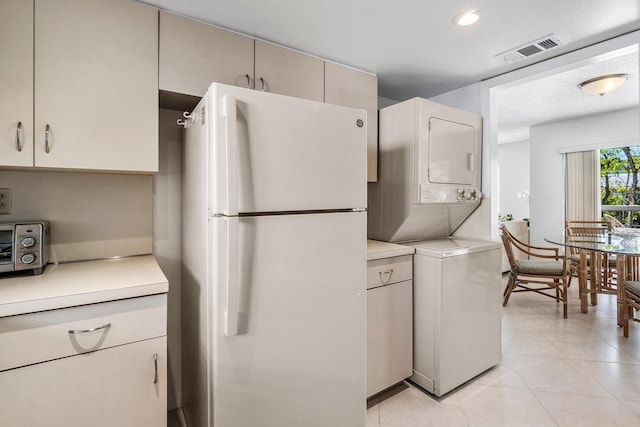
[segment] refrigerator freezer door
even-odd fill
[[[205,122],[209,121],[207,136],[212,176],[210,211],[215,214],[234,215],[238,213],[247,213],[366,208],[366,111],[213,83],[207,94],[207,110],[198,112]]]
[[[214,353],[210,359],[213,389],[211,398],[214,427],[245,427],[250,426],[273,427],[291,426],[320,427],[365,427],[366,417],[366,212],[262,216],[229,218],[217,217],[211,219],[213,312],[210,349]],[[237,314],[226,312],[233,304],[229,304],[227,290],[228,265],[238,269],[237,306]],[[225,316],[237,315],[237,329],[235,336],[225,331]],[[235,221],[238,227],[238,245],[229,244],[227,227]],[[228,257],[237,257],[238,263],[228,261]]]

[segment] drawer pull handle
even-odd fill
[[[17,125],[16,134],[16,148],[18,152],[21,152],[23,147],[22,134],[22,123],[19,121]]]
[[[45,152],[48,153],[50,152],[50,145],[49,141],[50,135],[50,125],[48,124],[46,124],[45,135]]]
[[[158,358],[157,353],[154,353],[153,357],[154,361],[154,367],[155,371],[154,378],[154,384],[157,384],[158,382]]]
[[[394,270],[392,269],[388,271],[380,271],[379,273],[380,281],[384,284],[388,284],[390,281]],[[386,281],[383,276],[384,275],[385,275],[388,274]]]
[[[69,330],[68,333],[71,334],[80,334],[92,332],[100,330],[109,328],[111,326],[111,322],[106,324],[95,328],[90,329],[74,330]]]

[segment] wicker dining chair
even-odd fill
[[[597,221],[565,221],[565,231],[567,235],[576,238],[582,238],[586,240],[604,237],[606,233],[612,229],[611,223],[607,220]],[[603,280],[607,289],[607,293],[615,293],[615,289],[610,289],[616,278],[616,258],[614,254],[606,257],[606,265],[602,273]],[[578,249],[574,248],[569,248],[569,267],[571,274],[568,286],[571,286],[571,279],[580,275],[580,253]],[[586,271],[587,277],[589,277],[589,271]]]
[[[632,280],[623,282],[624,291],[623,308],[623,319],[622,317],[623,332],[624,338],[629,336],[629,320],[640,321],[634,317],[634,310],[640,311],[640,281]]]
[[[600,257],[601,263],[594,275],[592,275],[589,257],[587,261],[586,271],[584,273],[590,281],[592,277],[596,278],[590,289],[580,289],[579,298],[586,298],[586,294],[591,294],[591,305],[597,305],[597,293],[608,294],[617,294],[617,289],[616,285],[617,277],[617,270],[616,266],[617,260],[615,255],[603,254],[599,253],[595,256]],[[565,224],[566,235],[571,237],[573,241],[578,241],[582,240],[586,242],[602,238],[613,229],[610,221],[605,220],[597,221],[575,220],[567,220]],[[568,257],[570,270],[569,286],[573,277],[578,277],[580,273],[580,257],[579,250],[575,248],[570,248]]]
[[[503,306],[507,306],[511,294],[521,292],[534,292],[554,299],[563,303],[563,317],[567,319],[567,289],[569,272],[567,266],[567,260],[565,256],[559,253],[559,249],[554,247],[544,247],[527,244],[515,238],[504,225],[500,227],[502,240],[510,266],[508,281],[504,291],[504,297]],[[516,249],[528,255],[529,259],[517,259],[514,254]],[[555,290],[555,295],[551,293]]]
[[[609,223],[610,228],[614,229],[619,228],[625,228],[625,225],[613,216],[607,214],[603,214],[602,218]]]

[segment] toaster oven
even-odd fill
[[[30,271],[34,274],[38,274],[42,273],[43,269],[47,264],[49,259],[49,221],[30,221],[28,222],[20,222],[0,223],[0,273],[19,272],[25,272]]]

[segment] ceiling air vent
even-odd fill
[[[554,33],[546,36],[499,54],[495,57],[502,57],[505,63],[512,63],[526,58],[539,53],[545,51],[561,46],[566,45]]]

